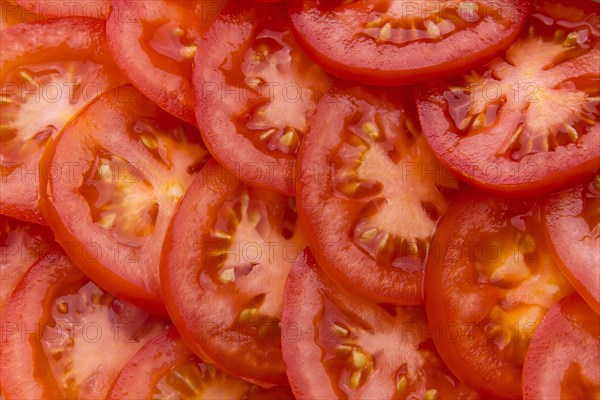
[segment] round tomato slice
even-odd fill
[[[534,195],[570,186],[593,175],[600,166],[600,68],[600,13],[587,1],[572,2],[542,2],[531,16],[522,36],[507,51],[503,56],[488,65],[461,77],[429,85],[417,96],[418,106],[423,130],[433,150],[449,168],[470,183],[489,191],[527,195]]]
[[[521,398],[521,375],[525,352],[537,325],[548,308],[573,290],[558,269],[549,253],[545,239],[538,205],[532,201],[499,199],[469,190],[458,196],[437,225],[426,267],[425,286],[425,300],[430,330],[435,330],[434,340],[442,358],[457,376],[473,387],[502,398]]]
[[[204,33],[219,14],[226,0],[194,0],[190,1],[178,0],[117,0],[112,2],[113,10],[107,23],[107,34],[110,46],[116,61],[130,81],[143,93],[165,110],[190,123],[195,124],[194,107],[191,79],[192,71],[192,62],[197,50],[196,42]]]
[[[562,271],[583,298],[596,313],[600,314],[600,175],[598,175],[590,182],[551,196],[545,203],[543,209],[546,236],[555,259]]]
[[[21,221],[0,215],[0,313],[9,297],[23,276],[33,264],[54,248],[52,232],[41,226],[28,224]]]
[[[600,397],[600,317],[592,312],[583,300],[576,294],[564,299],[550,309],[536,330],[526,355],[523,374],[523,400],[554,399],[595,399]]]
[[[448,197],[457,189],[458,180],[439,166],[427,146],[424,138],[413,123],[414,119],[395,93],[344,84],[340,84],[329,91],[320,102],[300,152],[298,203],[302,223],[312,250],[320,264],[337,281],[354,288],[378,301],[413,305],[422,303],[423,262],[436,221],[447,207]]]
[[[171,398],[194,399],[243,399],[247,400],[262,399],[285,400],[294,398],[286,387],[277,387],[270,389],[264,389],[239,378],[233,377],[224,373],[217,368],[200,360],[186,345],[174,328],[169,328],[142,347],[129,361],[122,370],[115,382],[107,398],[108,400],[135,399]]]
[[[46,18],[51,17],[85,17],[105,19],[108,17],[110,10],[110,0],[76,0],[72,1],[66,0],[59,1],[53,0],[13,0],[27,13],[34,13]]]
[[[299,143],[307,130],[309,117],[314,113],[319,96],[330,86],[330,77],[310,60],[298,47],[290,30],[284,3],[257,3],[232,1],[199,42],[194,71],[194,83],[197,120],[204,140],[213,156],[229,170],[236,174],[247,183],[288,195],[293,195],[295,187],[295,165]]]
[[[158,269],[162,243],[176,206],[207,157],[207,152],[201,143],[197,129],[165,112],[131,86],[126,85],[109,92],[90,105],[81,115],[65,128],[53,146],[48,148],[41,164],[42,211],[56,238],[74,263],[104,288],[116,295],[155,312],[166,314],[161,294]]]
[[[419,307],[382,306],[337,287],[321,270],[308,249],[296,260],[285,287],[282,327],[283,353],[292,390],[299,400],[344,398],[351,399],[472,399],[479,398],[478,394],[456,379],[441,360],[428,334],[424,310]]]
[[[164,327],[164,322],[135,307],[108,294],[91,281],[69,262],[62,252],[54,251],[47,254],[29,270],[7,303],[2,314],[2,344],[0,377],[3,392],[7,399],[26,399],[59,398],[79,399],[104,398],[117,374],[131,356],[147,341],[159,333]]]
[[[38,163],[49,141],[85,106],[104,91],[123,83],[123,79],[113,62],[105,41],[104,22],[98,19],[70,18],[50,20],[45,22],[16,25],[3,30],[0,49],[0,169],[2,184],[0,195],[0,213],[35,223],[44,223],[37,206],[39,195]]]
[[[330,1],[313,0],[291,1],[289,10],[293,27],[299,42],[310,56],[328,71],[340,77],[368,84],[387,85],[410,83],[451,76],[487,62],[509,46],[518,34],[530,9],[529,2],[520,0],[498,2],[491,0],[463,1],[443,1],[429,0],[422,2],[395,0]]]
[[[174,218],[164,245],[161,267],[161,282],[167,308],[174,323],[186,341],[196,353],[211,360],[230,373],[264,385],[287,384],[280,343],[280,326],[283,289],[287,275],[295,258],[305,246],[296,223],[294,199],[247,186],[216,163],[208,163],[200,173],[186,194]]]

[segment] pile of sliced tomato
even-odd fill
[[[419,0],[2,0],[0,14],[0,399],[388,399],[392,400],[543,399],[600,399],[600,3],[594,0]]]

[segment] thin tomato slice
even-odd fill
[[[55,17],[83,17],[107,19],[110,11],[110,0],[21,0],[14,0],[27,13],[34,13],[44,18]]]
[[[261,399],[284,400],[293,398],[288,388],[280,387],[265,389],[244,380],[225,374],[217,368],[202,361],[189,349],[174,328],[169,328],[146,344],[129,360],[120,373],[107,397],[107,400],[168,398],[197,399],[225,399],[254,400]]]
[[[160,253],[165,234],[178,202],[206,160],[207,152],[201,143],[197,129],[165,112],[131,86],[126,85],[105,94],[87,108],[79,117],[66,127],[42,160],[42,200],[40,206],[56,238],[76,265],[103,287],[114,294],[155,312],[165,313],[158,275]]]
[[[539,325],[533,337],[526,356],[523,375],[523,400],[554,399],[595,399],[600,398],[600,317],[592,312],[583,300],[577,295],[571,295],[552,307]]]
[[[519,0],[500,2],[487,0],[469,1],[442,1],[430,0],[419,2],[400,0],[381,0],[337,1],[305,0],[290,2],[289,10],[293,27],[299,42],[310,56],[327,70],[338,76],[363,83],[382,85],[410,83],[451,76],[487,62],[509,46],[520,31],[530,7],[530,2]]]
[[[282,325],[283,349],[291,387],[298,400],[346,398],[351,399],[479,399],[479,394],[457,380],[442,362],[427,332],[425,313],[421,307],[381,306],[344,290],[323,274],[310,252],[306,251],[297,259],[286,283]]]
[[[437,164],[423,136],[414,124],[415,119],[402,102],[397,93],[345,84],[337,85],[321,99],[300,153],[298,200],[301,219],[309,244],[321,266],[339,282],[360,291],[378,301],[413,305],[422,303],[423,264],[436,221],[446,208],[451,194],[458,188],[458,180]]]
[[[147,341],[164,329],[164,322],[133,306],[114,297],[98,287],[69,262],[61,251],[52,251],[34,265],[25,276],[7,303],[2,314],[2,344],[0,377],[3,392],[7,399],[27,399],[58,398],[81,399],[104,398],[120,370],[131,356]]]
[[[446,166],[468,182],[489,191],[522,195],[534,195],[571,186],[592,176],[600,167],[600,57],[600,11],[589,1],[539,2],[522,35],[501,58],[464,76],[432,84],[423,89],[417,100],[423,130],[432,148]]]
[[[201,133],[212,155],[230,171],[234,172],[247,183],[288,195],[294,194],[295,166],[299,144],[307,129],[309,119],[314,112],[320,96],[330,85],[330,77],[310,60],[298,47],[293,37],[285,11],[285,3],[260,3],[232,1],[198,44],[194,73],[194,84],[197,118]]]
[[[196,43],[219,14],[227,0],[194,0],[190,1],[156,0],[117,0],[112,2],[113,9],[107,24],[107,34],[110,46],[117,63],[128,78],[138,89],[165,110],[190,123],[195,124],[194,107],[191,79],[192,71],[192,62],[197,49]]]
[[[0,312],[24,274],[28,271],[30,267],[46,254],[55,248],[52,232],[42,226],[30,224],[4,216],[0,215]]]
[[[280,335],[281,308],[285,280],[295,258],[304,247],[301,234],[297,228],[294,199],[277,194],[249,187],[216,163],[209,163],[203,169],[186,194],[175,216],[164,246],[161,267],[161,282],[169,315],[185,340],[197,354],[209,359],[230,373],[264,385],[287,384],[281,352]]]
[[[460,195],[450,207],[437,226],[426,268],[425,287],[426,306],[430,330],[437,332],[433,337],[440,354],[451,370],[468,384],[480,390],[502,398],[521,398],[521,376],[525,353],[537,325],[548,308],[573,290],[556,265],[547,248],[538,204],[533,201],[500,199],[470,190]]]
[[[545,225],[545,233],[558,265],[574,287],[596,313],[600,314],[600,175],[590,182],[551,196],[544,204],[543,213]]]
[[[37,206],[39,180],[38,167],[39,161],[49,141],[84,107],[96,97],[111,88],[123,83],[123,79],[113,62],[105,41],[104,22],[96,19],[70,18],[27,24],[19,24],[3,30],[0,48],[0,171],[2,179],[2,189],[0,193],[0,213],[35,223],[44,223]]]

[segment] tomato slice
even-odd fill
[[[42,198],[40,206],[58,241],[76,265],[104,288],[116,295],[155,312],[166,314],[161,294],[158,271],[162,243],[176,206],[207,157],[207,152],[201,143],[197,129],[161,110],[131,86],[126,85],[109,92],[90,105],[81,115],[64,129],[58,139],[46,153],[41,164],[42,180],[41,184]]]
[[[473,387],[502,398],[521,398],[521,372],[526,350],[537,325],[548,308],[573,290],[556,265],[549,252],[543,233],[539,205],[532,200],[513,200],[490,197],[484,194],[469,190],[458,196],[437,225],[426,267],[425,286],[426,306],[430,330],[435,330],[434,340],[442,358],[457,376]]]
[[[311,253],[307,249],[297,260],[288,278],[285,289],[282,327],[283,353],[292,389],[298,399],[332,399],[336,398],[359,399],[472,399],[479,398],[478,394],[456,379],[441,360],[428,334],[424,310],[420,307],[381,306],[344,290],[322,273]]]
[[[588,184],[578,186],[552,196],[544,203],[543,214],[545,225],[545,231],[549,246],[561,270],[589,305],[596,313],[600,314],[600,249],[600,175],[598,175]]]
[[[428,149],[424,138],[413,122],[415,119],[403,104],[397,93],[345,84],[340,84],[331,89],[321,100],[301,149],[298,196],[300,218],[312,250],[321,266],[339,282],[358,290],[378,301],[413,305],[422,303],[423,262],[436,221],[447,207],[448,197],[457,189],[458,180],[439,166]]]
[[[288,389],[284,387],[276,387],[272,389],[264,389],[244,380],[226,374],[213,366],[202,361],[189,349],[174,328],[169,328],[142,347],[129,361],[122,370],[107,397],[108,400],[165,398],[200,399],[270,399],[277,400],[294,399]]]
[[[35,223],[45,223],[37,207],[39,192],[38,163],[49,141],[84,107],[96,97],[108,89],[122,83],[123,79],[113,62],[105,42],[103,21],[95,19],[69,18],[36,23],[16,25],[3,30],[0,48],[0,168],[2,183],[0,194],[0,213]]]
[[[113,10],[107,24],[107,34],[110,46],[117,63],[128,78],[138,89],[165,110],[190,123],[195,124],[194,105],[191,80],[192,70],[192,61],[197,50],[196,42],[203,35],[222,9],[226,0],[216,0],[212,1],[198,0],[187,1],[183,0],[114,0],[112,4]]]
[[[47,254],[29,270],[5,306],[2,315],[2,344],[0,377],[3,392],[8,399],[64,398],[77,399],[104,398],[117,374],[127,361],[141,346],[164,328],[164,322],[131,305],[113,297],[97,286],[70,263],[62,252],[54,251]]]
[[[288,195],[293,195],[295,186],[295,165],[299,143],[307,130],[308,121],[314,112],[320,95],[330,86],[330,77],[310,60],[298,47],[290,30],[284,3],[257,3],[240,1],[230,3],[199,43],[194,70],[194,83],[197,119],[203,138],[212,154],[217,160],[247,183]]]
[[[526,356],[523,375],[523,400],[552,399],[595,399],[600,397],[600,317],[592,312],[583,300],[576,294],[564,299],[550,309],[538,327],[533,337]]]
[[[42,226],[29,224],[4,216],[0,215],[0,311],[2,310],[9,297],[23,276],[31,266],[51,250],[55,249],[52,232]]]
[[[174,218],[164,246],[161,267],[161,282],[169,315],[185,340],[197,354],[216,363],[227,372],[264,385],[287,384],[285,369],[281,355],[280,325],[283,289],[287,275],[295,258],[304,247],[301,232],[297,229],[294,199],[247,186],[216,163],[209,163],[203,169],[186,194]]]
[[[497,2],[491,0],[465,1],[434,1],[414,2],[401,0],[324,1],[320,0],[291,1],[289,10],[293,27],[299,42],[310,56],[327,70],[337,76],[363,83],[382,85],[411,83],[434,79],[440,79],[460,73],[490,60],[509,46],[518,34],[530,9],[529,2],[520,0]]]
[[[74,1],[38,0],[13,0],[27,13],[35,13],[45,18],[52,17],[83,17],[107,19],[110,11],[110,0],[78,0]]]
[[[541,2],[530,18],[523,34],[507,51],[503,56],[485,67],[444,83],[433,83],[423,90],[418,97],[418,107],[424,132],[433,149],[446,165],[469,183],[494,192],[533,195],[570,186],[593,175],[600,166],[600,68],[600,14],[592,2],[582,1],[564,2]]]

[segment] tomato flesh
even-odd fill
[[[163,398],[242,399],[275,399],[282,400],[292,398],[289,389],[277,387],[270,389],[264,389],[238,378],[227,375],[210,364],[205,363],[193,354],[191,350],[187,347],[175,329],[169,328],[142,347],[129,361],[124,367],[114,384],[106,399],[140,398]]]
[[[418,95],[418,106],[423,129],[432,148],[446,166],[470,183],[490,191],[519,195],[535,195],[569,186],[592,175],[600,166],[600,85],[600,73],[597,66],[600,62],[600,14],[584,3],[555,3],[543,2],[533,13],[522,36],[498,59],[486,66],[461,77],[429,85]]]
[[[196,129],[164,112],[128,84],[116,89],[101,97],[87,108],[79,118],[65,128],[58,139],[45,155],[41,166],[43,200],[40,205],[47,221],[55,233],[56,239],[79,267],[111,292],[134,303],[159,313],[165,313],[158,275],[160,252],[165,233],[178,202],[206,160],[207,152],[201,143]]]
[[[21,24],[5,29],[1,46],[0,79],[2,84],[0,90],[0,162],[3,189],[0,194],[0,213],[19,219],[41,224],[45,223],[37,207],[39,179],[38,163],[47,145],[80,110],[105,91],[122,83],[123,79],[109,54],[104,35],[104,24],[101,20],[84,18],[58,19],[38,23]]]
[[[197,50],[196,42],[205,32],[224,6],[225,0],[210,1],[202,0],[187,1],[153,0],[141,1],[120,0],[112,2],[113,10],[107,23],[107,34],[110,47],[117,63],[123,72],[138,89],[165,110],[190,123],[195,124],[194,105],[191,80],[192,62]]]
[[[559,270],[550,254],[543,234],[539,206],[531,201],[498,199],[468,190],[456,199],[438,225],[426,267],[425,288],[426,306],[430,329],[437,331],[434,340],[443,359],[458,377],[479,390],[504,398],[521,398],[521,375],[525,352],[537,325],[548,308],[573,290]]]
[[[165,243],[161,268],[161,281],[169,314],[185,339],[196,353],[211,360],[230,373],[264,385],[286,384],[285,369],[281,356],[280,327],[283,288],[293,260],[304,246],[302,235],[297,227],[293,199],[247,186],[215,163],[208,163],[186,195],[174,219]]]
[[[322,267],[338,280],[379,301],[403,304],[422,304],[422,289],[423,264],[436,221],[447,207],[449,197],[458,187],[458,180],[438,166],[414,122],[414,118],[396,95],[381,90],[341,84],[330,91],[321,100],[300,154],[299,207],[302,223],[312,250]]]
[[[296,261],[286,284],[282,325],[284,358],[288,367],[288,374],[293,392],[298,399],[317,399],[346,398],[350,399],[373,398],[381,399],[446,398],[475,399],[479,397],[477,393],[460,382],[450,373],[440,358],[427,333],[424,309],[415,307],[381,306],[342,289],[322,273],[310,251],[306,251]]]
[[[600,263],[600,176],[597,175],[594,180],[588,183],[551,196],[544,204],[543,213],[545,225],[545,231],[550,247],[559,267],[571,283],[594,311],[600,315],[600,271],[597,267]]]
[[[510,1],[499,3],[485,0],[472,2],[434,1],[414,2],[402,0],[334,1],[304,0],[290,3],[289,10],[293,28],[300,43],[309,55],[327,70],[337,76],[367,84],[394,85],[446,78],[488,61],[510,45],[520,30],[531,5],[524,1]]]
[[[592,312],[583,300],[577,295],[571,295],[552,307],[548,312],[538,327],[527,352],[523,375],[523,400],[532,400],[544,398],[579,399],[595,399],[600,397],[600,348],[600,317]]]
[[[299,143],[308,129],[308,122],[322,93],[330,86],[331,78],[299,49],[290,30],[284,3],[260,4],[241,2],[231,2],[199,42],[194,71],[194,82],[197,118],[201,133],[212,155],[228,169],[250,184],[288,195],[294,194],[295,164]]]
[[[12,366],[0,370],[3,391],[7,398],[104,398],[117,374],[131,356],[147,341],[163,329],[164,323],[142,310],[113,297],[97,286],[70,263],[62,252],[54,251],[49,253],[34,265],[25,276],[7,303],[2,314],[3,347],[0,357],[3,366]]]

